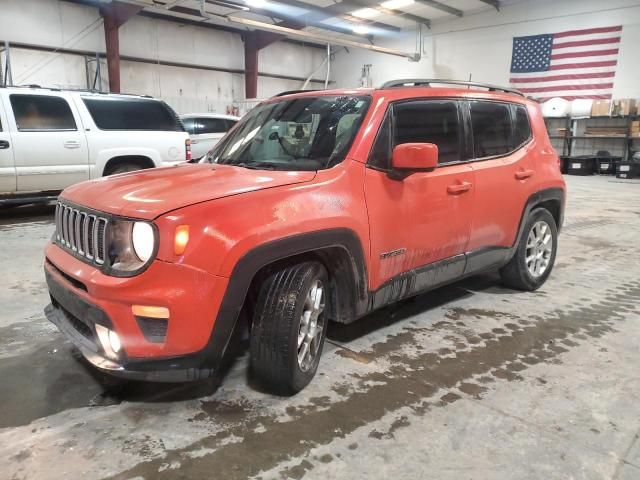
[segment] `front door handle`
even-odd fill
[[[468,182],[463,182],[459,184],[449,185],[447,188],[447,192],[450,194],[455,195],[467,192],[468,191],[472,188],[472,184]]]
[[[191,140],[190,143],[191,145],[199,143],[198,142],[198,140]]]
[[[10,147],[10,143],[9,142],[4,140],[0,140],[0,149],[8,149]]]
[[[515,178],[518,180],[524,180],[533,176],[534,172],[533,170],[520,170],[515,173]]]
[[[65,141],[63,145],[64,145],[64,148],[71,149],[75,149],[80,147],[80,142],[76,141]]]

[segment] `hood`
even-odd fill
[[[315,171],[290,172],[284,171],[258,170],[215,164],[182,164],[177,166],[157,168],[96,179],[74,185],[64,190],[60,197],[75,203],[112,214],[151,220],[162,214],[175,209],[202,202],[253,191],[311,181],[316,175]]]

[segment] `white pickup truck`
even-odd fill
[[[80,91],[66,91],[34,87],[0,87],[0,204],[22,203],[31,199],[53,195],[72,184],[97,177],[141,169],[169,165],[191,160],[189,137],[176,113],[165,102],[145,96],[110,94]]]

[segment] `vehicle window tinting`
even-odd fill
[[[64,130],[76,130],[76,124],[71,110],[68,103],[64,98],[52,96],[12,94],[10,100],[19,131],[41,131]]]
[[[391,146],[391,138],[390,115],[387,113],[378,132],[372,149],[369,156],[369,164],[377,168],[386,169],[390,168]]]
[[[461,131],[456,101],[419,101],[397,104],[394,108],[395,123],[394,130],[394,146],[406,143],[432,143],[438,145],[439,163],[444,163],[461,160]]]
[[[231,120],[227,119],[226,121],[225,119],[226,125],[227,130],[229,130],[234,127],[237,122],[236,120]]]
[[[515,110],[516,111],[515,128],[515,147],[519,147],[528,141],[531,137],[531,130],[528,116],[526,108],[521,106],[517,106]]]
[[[224,133],[228,130],[227,123],[225,119],[215,118],[202,117],[197,119],[196,124],[196,134],[220,133]]]
[[[474,150],[476,158],[480,158],[505,154],[512,150],[514,144],[512,136],[512,125],[510,112],[510,108],[508,104],[492,102],[471,102],[471,119],[474,141]]]
[[[190,134],[195,134],[195,120],[197,119],[191,118],[184,118],[182,119],[183,127],[184,125],[186,131]]]
[[[135,98],[90,98],[84,97],[83,100],[95,122],[98,128],[102,130],[135,130],[158,131],[183,131],[183,127],[179,122],[175,114],[168,105],[160,101]]]

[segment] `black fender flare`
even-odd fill
[[[531,212],[536,208],[548,202],[558,202],[558,208],[557,229],[560,233],[564,219],[565,199],[565,191],[561,188],[557,187],[544,189],[534,193],[528,199],[523,210],[516,237],[509,253],[508,260],[512,258],[522,237],[527,220]]]
[[[330,249],[338,249],[343,252],[342,259],[349,259],[336,265],[345,275],[345,282],[354,282],[347,291],[356,292],[355,298],[351,297],[340,299],[340,316],[356,318],[366,311],[368,296],[366,266],[364,252],[360,239],[353,230],[340,228],[310,232],[287,237],[263,244],[245,253],[235,265],[231,275],[207,344],[200,353],[203,363],[214,368],[220,364],[231,338],[253,280],[260,270],[276,262],[303,254],[317,254],[322,262],[330,261],[330,256],[322,256],[322,252],[326,252]]]

